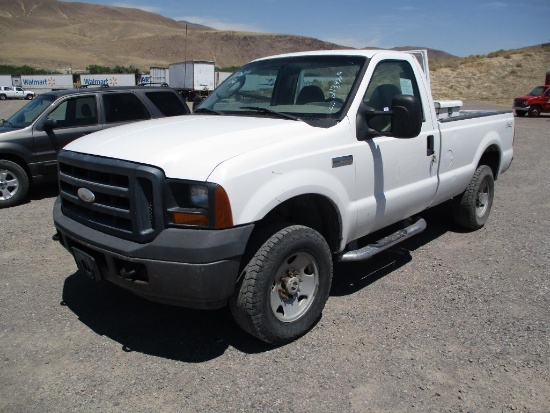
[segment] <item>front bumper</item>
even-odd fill
[[[149,300],[169,304],[193,308],[215,308],[224,307],[236,284],[241,259],[254,226],[253,224],[225,230],[204,230],[171,228],[163,230],[152,242],[141,244],[123,239],[94,230],[67,217],[61,212],[61,204],[58,198],[55,204],[53,213],[55,226],[58,232],[60,242],[74,256],[78,265],[82,270],[82,265],[95,268],[88,273],[98,279],[105,279]]]
[[[513,106],[513,110],[526,111],[524,112],[530,111],[528,110],[532,107],[530,106]]]

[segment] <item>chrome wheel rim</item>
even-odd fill
[[[489,184],[486,182],[484,182],[479,191],[477,195],[476,204],[476,216],[481,217],[486,213],[489,206]]]
[[[13,173],[8,170],[0,169],[0,200],[7,200],[15,196],[18,191],[19,187],[19,183],[16,177]]]

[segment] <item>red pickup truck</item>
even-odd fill
[[[528,94],[514,99],[513,110],[514,108],[516,116],[521,117],[527,114],[531,117],[537,117],[542,113],[550,113],[550,85],[548,80],[545,86],[537,86]]]

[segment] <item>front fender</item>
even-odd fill
[[[341,218],[342,226],[342,237],[345,241],[354,231],[356,223],[356,205],[352,198],[352,192],[338,177],[324,170],[305,169],[286,172],[266,171],[262,173],[256,172],[253,177],[244,177],[240,180],[234,180],[224,183],[224,187],[230,198],[233,213],[234,225],[240,225],[260,221],[274,209],[284,202],[296,197],[304,195],[319,195],[328,199],[335,207]],[[354,183],[353,178],[346,183]],[[355,170],[350,167],[350,172]]]
[[[0,142],[0,158],[4,157],[12,159],[15,158],[21,159],[27,165],[31,163],[33,158],[33,154],[32,151],[23,145],[11,142]]]

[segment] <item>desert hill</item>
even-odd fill
[[[203,26],[177,21],[155,14],[135,9],[80,3],[66,3],[55,0],[0,0],[0,43],[2,47],[2,60],[4,64],[19,65],[25,64],[54,70],[65,67],[71,67],[75,70],[80,70],[91,64],[134,66],[146,71],[152,66],[166,66],[170,63],[186,60],[214,60],[219,67],[240,65],[252,59],[274,53],[314,49],[331,49],[344,47],[314,39],[292,35],[219,31]]]
[[[73,72],[83,70],[89,65],[116,66],[134,66],[145,72],[152,66],[166,67],[170,63],[188,60],[214,60],[218,67],[237,66],[256,58],[272,54],[309,50],[343,49],[346,45],[338,45],[311,38],[284,34],[221,31],[188,22],[181,22],[155,14],[136,9],[52,0],[0,0],[0,47],[3,65],[26,65],[56,71],[62,68],[71,68]],[[433,96],[439,99],[483,100],[509,104],[514,96],[528,92],[533,87],[543,82],[545,72],[550,69],[550,46],[543,45],[519,50],[500,51],[484,56],[458,58],[443,51],[429,49]],[[396,48],[401,50],[426,48],[413,46]]]
[[[93,64],[108,66],[135,66],[146,72],[151,66],[166,66],[170,63],[188,60],[214,60],[218,67],[237,66],[250,60],[270,54],[309,50],[342,49],[346,45],[338,45],[311,38],[286,34],[256,33],[217,30],[188,22],[177,21],[155,14],[135,9],[82,3],[62,2],[55,0],[0,0],[0,42],[2,46],[2,60],[4,64],[32,66],[54,70],[70,66],[74,71],[83,70],[87,66]],[[453,56],[442,51],[430,50],[430,59],[445,59]]]

